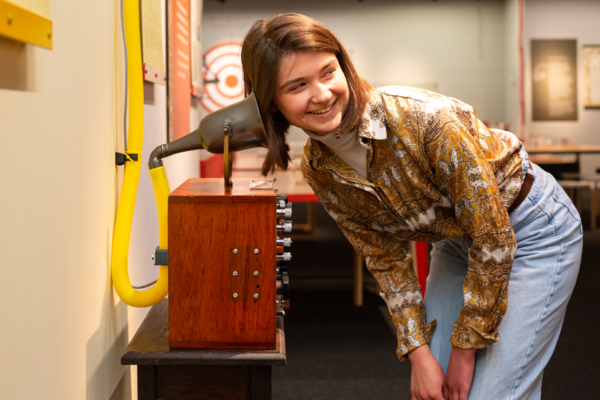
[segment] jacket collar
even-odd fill
[[[371,97],[363,114],[358,134],[361,137],[378,140],[382,140],[387,138],[385,119],[385,112],[383,104],[383,97],[381,93],[378,89],[374,88]]]

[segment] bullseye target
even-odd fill
[[[243,75],[241,63],[241,50],[242,44],[229,42],[217,45],[209,49],[204,55],[205,64],[204,79],[204,94],[200,100],[201,105],[209,112],[212,112],[240,101],[244,99],[244,92]]]

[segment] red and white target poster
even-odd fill
[[[203,78],[204,80],[204,94],[200,99],[201,106],[209,112],[212,112],[240,101],[244,99],[244,88],[242,67],[241,60],[241,51],[242,43],[232,42],[227,42],[215,46],[207,50],[204,55],[205,69]]]

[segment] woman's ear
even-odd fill
[[[269,112],[273,113],[277,111],[278,111],[278,109],[276,105],[274,104],[276,103],[271,103],[271,105],[269,107]]]

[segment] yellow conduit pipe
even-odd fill
[[[168,266],[160,266],[158,280],[152,288],[144,291],[138,291],[133,288],[129,280],[127,264],[132,222],[141,166],[143,142],[143,83],[141,49],[139,25],[139,0],[124,0],[124,25],[127,47],[127,53],[128,63],[127,67],[129,100],[129,121],[127,149],[126,154],[138,154],[137,161],[128,160],[126,164],[122,188],[114,230],[111,260],[111,271],[113,284],[118,295],[126,304],[136,307],[145,307],[153,305],[163,299],[168,291]],[[158,208],[159,221],[160,249],[167,249],[167,217],[169,186],[164,167],[158,167],[150,171]]]

